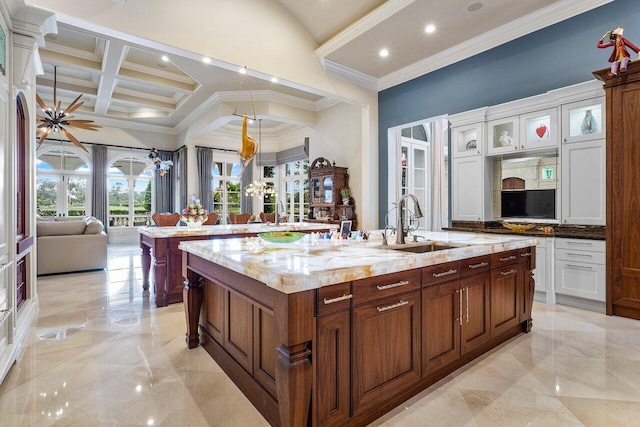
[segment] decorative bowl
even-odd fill
[[[524,232],[529,230],[535,227],[535,224],[523,224],[507,223],[503,223],[503,226],[515,232]]]
[[[291,243],[302,239],[306,234],[301,232],[281,231],[275,231],[271,232],[258,233],[258,236],[262,239],[267,242],[274,243]]]

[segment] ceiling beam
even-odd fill
[[[107,43],[102,63],[103,74],[98,85],[98,95],[95,107],[95,113],[101,115],[106,115],[109,107],[110,101],[116,85],[116,76],[125,57],[127,52],[127,48],[121,40],[111,39]]]

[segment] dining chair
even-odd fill
[[[213,212],[212,212],[208,214],[208,218],[207,221],[204,222],[203,225],[214,225],[217,223],[219,216],[217,213]]]
[[[263,223],[267,223],[267,222],[271,223],[275,223],[276,220],[275,213],[271,213],[269,214],[261,212],[259,215],[260,218]]]
[[[238,214],[234,214],[232,213],[228,214],[229,222],[232,224],[247,224],[251,216],[252,215],[246,212],[244,213]]]
[[[175,226],[177,225],[178,221],[180,221],[180,214],[176,213],[154,213],[152,216],[153,221],[155,222],[156,226],[160,227]]]

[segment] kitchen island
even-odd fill
[[[182,302],[182,291],[184,279],[181,274],[182,254],[178,247],[179,243],[185,241],[219,239],[256,236],[258,233],[274,231],[301,231],[305,232],[324,231],[328,230],[327,224],[296,223],[284,223],[280,225],[261,223],[248,224],[220,225],[202,226],[197,229],[185,227],[138,227],[140,235],[141,259],[143,279],[143,290],[149,290],[149,275],[152,264],[154,274],[155,284],[154,288],[156,306],[160,307],[175,303]]]
[[[508,339],[531,329],[531,310],[533,298],[536,238],[466,233],[427,233],[425,242],[383,247],[380,241],[317,240],[309,236],[296,243],[285,245],[266,244],[257,238],[183,242],[178,246],[183,252],[184,297],[187,320],[187,344],[190,349],[201,343],[271,425],[293,426],[366,425],[456,369]]]

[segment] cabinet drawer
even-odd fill
[[[423,285],[427,286],[435,284],[441,283],[460,278],[460,261],[450,262],[422,268],[423,281]]]
[[[353,295],[351,292],[351,282],[347,282],[338,284],[319,288],[317,292],[317,312],[318,316],[350,308],[351,302]]]
[[[472,275],[477,274],[491,270],[491,255],[485,255],[483,256],[460,260],[461,277],[466,277]]]
[[[557,238],[555,245],[556,249],[582,250],[596,252],[600,252],[604,253],[606,248],[604,240],[575,239]]]
[[[502,267],[519,262],[520,258],[520,250],[513,250],[504,252],[497,253],[491,254],[491,265],[493,269],[501,268]]]
[[[363,279],[353,282],[353,304],[358,304],[384,297],[402,293],[411,290],[419,289],[421,285],[420,269],[411,270]]]
[[[582,250],[570,249],[557,249],[556,254],[556,260],[562,260],[566,261],[582,263],[598,264],[605,265],[605,254],[601,252],[591,252]]]
[[[579,297],[598,301],[605,302],[606,280],[605,278],[606,270],[604,265],[562,261],[558,261],[555,268],[556,274],[556,293],[561,294]]]

